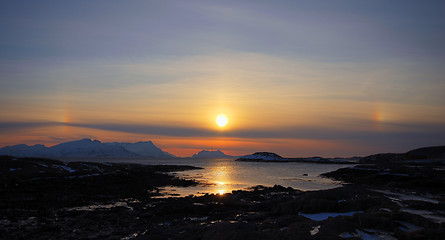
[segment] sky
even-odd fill
[[[259,151],[271,151],[287,157],[306,156],[344,157],[361,156],[382,152],[403,152],[420,147],[445,144],[445,1],[360,1],[350,0],[328,1],[197,0],[181,1],[166,0],[102,1],[23,1],[1,1],[0,15],[0,147],[24,143],[50,146],[63,142],[85,138],[97,139],[103,142],[131,142],[151,140],[164,150],[178,156],[189,156],[203,149],[219,150],[232,155],[244,155]],[[227,115],[228,123],[222,128],[214,120],[218,114]]]

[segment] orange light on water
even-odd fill
[[[215,180],[214,182],[216,186],[215,185],[215,190],[213,190],[213,192],[220,195],[224,195],[228,191],[230,190],[228,184],[230,184],[229,179],[229,169],[224,165],[219,165],[214,168],[213,174],[212,174]]]

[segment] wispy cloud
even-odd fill
[[[358,130],[322,127],[300,127],[290,126],[279,128],[253,129],[222,131],[207,129],[187,127],[132,124],[94,123],[71,123],[49,122],[24,122],[20,123],[2,122],[0,125],[0,132],[11,132],[28,128],[35,128],[53,126],[65,126],[87,128],[100,130],[141,134],[166,136],[186,138],[203,137],[225,137],[253,139],[258,138],[285,139],[333,140],[374,142],[383,141],[391,141],[403,140],[407,138],[411,138],[416,141],[422,141],[426,139],[435,140],[445,139],[445,124],[438,124],[425,126],[420,124],[386,124],[396,126],[399,130],[388,131],[368,130]],[[364,124],[370,124],[365,122]]]
[[[0,122],[0,133],[15,132],[13,131],[22,130],[26,130],[32,128],[38,128],[42,127],[55,126],[60,125],[60,123],[54,122]]]

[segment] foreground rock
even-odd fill
[[[237,191],[222,195],[211,194],[198,197],[172,198],[155,198],[157,188],[170,184],[184,186],[191,185],[196,182],[178,179],[162,172],[190,169],[182,166],[147,166],[127,164],[73,163],[64,163],[52,160],[32,159],[18,159],[3,157],[1,161],[0,222],[0,239],[206,239],[379,239],[442,239],[445,234],[444,223],[438,214],[445,210],[444,197],[438,194],[425,198],[408,198],[400,193],[378,190],[373,186],[349,185],[339,188],[323,191],[305,192],[279,186],[269,187],[258,186],[246,191]],[[44,173],[44,177],[35,177]],[[421,210],[424,216],[418,215]]]
[[[397,164],[403,164],[426,165],[445,165],[445,146],[436,146],[432,147],[425,147],[412,150],[405,153],[384,153],[372,155],[360,159],[360,163],[371,164],[390,164],[388,163]]]
[[[445,168],[440,160],[436,158],[417,159],[413,161],[407,157],[409,154],[378,154],[366,158],[364,162],[372,161],[375,164],[363,164],[352,167],[339,169],[333,172],[323,174],[323,176],[350,183],[357,184],[372,191],[383,193],[385,197],[400,206],[395,213],[393,208],[391,212],[406,216],[405,220],[396,220],[405,226],[398,230],[410,229],[399,235],[397,230],[394,234],[401,239],[430,239],[435,238],[440,239],[439,232],[444,237],[445,225]],[[436,230],[428,229],[425,225],[436,224]],[[419,152],[424,152],[424,148]]]
[[[322,174],[323,176],[342,181],[352,183],[389,189],[402,189],[405,191],[412,191],[424,193],[439,194],[445,194],[445,167],[439,166],[406,165],[401,164],[369,164],[365,165],[359,165],[352,167],[339,169],[333,172]]]

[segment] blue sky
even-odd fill
[[[445,137],[445,46],[445,4],[441,1],[324,1],[192,1],[4,1],[0,10],[0,111],[1,146],[19,143],[37,143],[56,144],[55,139],[73,140],[84,136],[112,141],[152,139],[164,148],[178,155],[185,155],[199,149],[223,149],[235,155],[258,150],[275,151],[284,155],[307,154],[332,155],[368,154],[377,151],[403,151],[427,145],[443,145]],[[229,124],[223,130],[214,125],[214,117],[221,112],[229,116]]]

